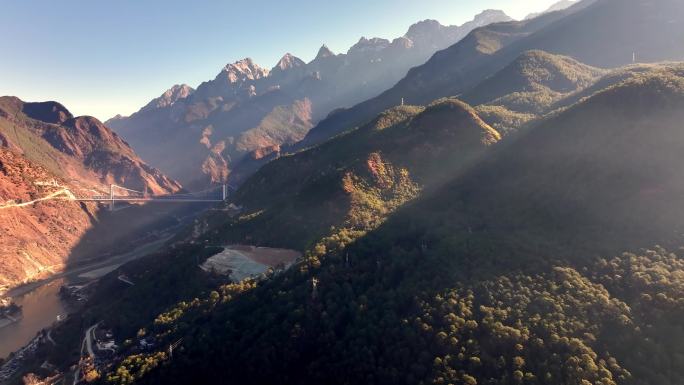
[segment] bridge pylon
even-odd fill
[[[114,184],[110,184],[110,211],[114,211],[114,193],[113,195],[114,188]]]

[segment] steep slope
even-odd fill
[[[185,84],[175,85],[171,88],[165,92],[159,97],[154,99],[149,103],[140,110],[142,111],[151,111],[165,108],[171,106],[177,102],[187,98],[194,93],[195,90],[191,87]],[[119,116],[120,120],[124,117]]]
[[[586,64],[599,67],[615,67],[631,63],[634,52],[640,62],[651,62],[682,59],[682,53],[677,44],[677,37],[684,33],[684,3],[676,0],[664,0],[656,2],[645,0],[586,0],[562,11],[549,13],[527,21],[496,24],[475,30],[460,42],[436,54],[425,64],[415,68],[395,86],[379,96],[333,116],[323,121],[310,131],[301,146],[318,143],[338,133],[367,121],[377,113],[399,103],[402,98],[410,103],[421,104],[440,97],[464,93],[501,69],[525,51],[537,49],[556,54],[566,55]]]
[[[335,55],[324,45],[314,60],[308,64],[288,53],[271,70],[263,69],[248,58],[228,65],[213,80],[201,84],[194,93],[187,92],[169,103],[150,102],[156,107],[151,109],[147,107],[127,118],[118,117],[107,122],[128,141],[144,159],[186,183],[199,178],[198,184],[223,181],[233,175],[243,179],[257,168],[264,156],[276,157],[283,146],[289,146],[301,140],[311,127],[336,108],[349,106],[376,95],[394,84],[405,75],[410,68],[425,62],[435,51],[445,48],[459,40],[473,29],[494,22],[511,20],[503,12],[488,10],[476,16],[474,20],[461,26],[442,26],[437,21],[428,20],[415,24],[404,36],[391,41],[379,38],[362,38],[344,54]],[[180,155],[179,159],[168,157],[170,153]],[[174,94],[173,89],[164,94]]]
[[[68,200],[75,194],[91,195],[95,192],[104,195],[112,183],[157,194],[172,193],[180,190],[180,185],[141,161],[124,141],[93,117],[73,117],[65,107],[56,102],[26,103],[14,97],[0,97],[0,224],[0,290],[59,271],[65,267],[67,258],[98,219],[98,205],[90,203],[86,204]],[[40,200],[53,194],[58,200]],[[112,237],[121,233],[120,229],[112,229]]]
[[[331,233],[365,231],[376,227],[395,209],[418,195],[421,189],[436,185],[443,180],[466,169],[484,153],[488,147],[500,139],[500,134],[484,123],[471,107],[455,99],[445,99],[433,103],[426,107],[402,106],[386,111],[367,125],[349,134],[336,138],[321,146],[295,155],[281,158],[266,165],[247,181],[234,197],[235,203],[244,207],[247,213],[239,220],[228,219],[220,211],[208,219],[209,226],[230,238],[213,242],[255,242],[259,244],[304,249]]]
[[[91,221],[97,210],[96,205],[65,201],[47,201],[17,209],[4,207],[14,204],[33,201],[55,193],[59,193],[67,183],[45,169],[31,162],[16,152],[0,147],[0,293],[17,284],[60,271],[65,266],[65,257],[92,224]]]
[[[463,95],[463,99],[475,106],[478,113],[485,121],[504,135],[513,132],[554,109],[560,104],[575,98],[588,88],[593,88],[600,76],[608,71],[585,65],[569,57],[550,54],[543,51],[536,50],[523,53],[510,64]]]
[[[585,65],[571,58],[552,54],[537,50],[525,52],[509,65],[463,95],[463,99],[473,105],[487,104],[501,106],[513,111],[523,113],[544,113],[553,103],[567,95],[584,89],[593,84],[605,71]]]
[[[116,183],[134,189],[144,189],[157,194],[177,192],[181,187],[178,183],[168,178],[159,171],[146,165],[119,136],[93,117],[73,117],[65,107],[56,102],[26,103],[14,97],[0,97],[0,133],[9,144],[35,163],[52,171],[62,177],[102,184]]]
[[[260,283],[254,281],[224,286],[203,300],[182,304],[159,317],[149,330],[164,346],[183,337],[182,348],[169,362],[161,351],[127,357],[107,378],[112,383],[177,383],[216,382],[259,384],[278,378],[281,383],[344,383],[585,384],[679,384],[682,374],[681,316],[684,268],[679,257],[661,248],[613,257],[619,251],[665,242],[681,246],[684,176],[680,164],[684,142],[680,121],[684,116],[684,77],[654,73],[610,87],[521,134],[445,186],[426,194],[359,241],[336,240],[347,247],[315,251],[292,270]]]

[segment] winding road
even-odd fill
[[[26,202],[20,203],[12,203],[0,206],[0,210],[4,209],[13,208],[17,208],[29,206],[41,201],[56,199],[63,194],[66,198],[63,199],[72,201],[77,199],[70,190],[66,188],[63,188],[46,196],[45,197]]]

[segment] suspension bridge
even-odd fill
[[[116,202],[133,203],[156,202],[171,203],[200,203],[223,202],[228,198],[229,190],[235,190],[230,185],[226,184],[217,186],[201,191],[186,193],[180,193],[164,195],[157,195],[149,194],[145,191],[139,191],[116,185],[111,183],[108,194],[104,194],[96,191],[94,195],[76,193],[63,186],[58,190],[40,198],[25,202],[17,202],[11,201],[4,204],[0,204],[0,209],[15,208],[26,207],[42,201],[53,200],[63,200],[83,202],[97,202],[108,203],[111,211],[113,209]]]

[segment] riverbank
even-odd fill
[[[104,260],[89,264],[72,268],[45,279],[20,286],[10,290],[7,294],[13,301],[22,306],[23,317],[15,322],[10,322],[0,328],[0,357],[5,357],[23,347],[44,329],[49,328],[56,322],[58,317],[64,317],[75,309],[60,298],[59,290],[62,285],[85,284],[95,281],[126,263],[142,257],[161,248],[171,237],[167,235],[159,239],[140,246],[128,252],[113,256]]]
[[[160,239],[140,246],[131,251],[110,257],[104,260],[76,267],[68,268],[61,272],[50,276],[50,277],[21,285],[11,289],[4,294],[11,298],[17,297],[25,294],[58,279],[80,277],[86,280],[99,278],[116,269],[127,262],[134,260],[159,249],[172,237],[170,235]]]

